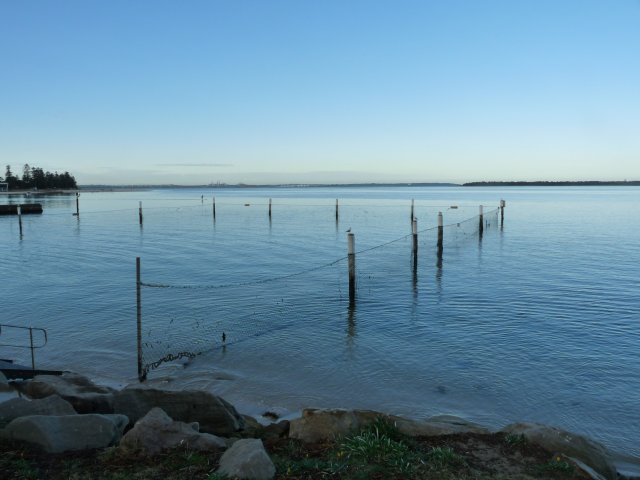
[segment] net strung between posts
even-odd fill
[[[288,341],[293,338],[300,342],[313,341],[306,333],[305,326],[309,322],[321,322],[329,326],[349,310],[347,256],[328,263],[288,274],[223,284],[177,284],[142,278],[141,378],[145,378],[149,372],[164,363],[183,358],[192,358],[201,353],[250,341],[259,337],[266,337],[271,341]],[[412,250],[413,236],[409,234],[378,245],[364,247],[356,252],[357,302],[372,311],[393,310],[409,304],[419,271]],[[467,239],[478,239],[480,221],[478,215],[443,227],[444,246],[455,244],[463,247]],[[422,265],[435,265],[437,261],[437,226],[418,231],[418,263]],[[484,213],[483,226],[485,233],[498,227],[498,208]]]

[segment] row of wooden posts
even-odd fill
[[[142,321],[141,298],[141,266],[140,257],[136,257],[136,292],[137,316],[137,340],[138,374],[140,381],[144,380],[146,376],[143,371],[142,358],[142,337],[141,325]],[[349,304],[350,308],[355,307],[356,295],[356,263],[355,234],[351,232],[347,232],[347,253],[349,292]],[[417,266],[418,234],[417,219],[413,216],[414,204],[412,199],[412,250],[414,262],[414,270]],[[437,247],[437,252],[440,263],[442,258],[444,233],[443,214],[439,211],[438,216]],[[479,205],[479,233],[481,236],[484,227],[483,206]],[[505,201],[501,199],[500,204],[501,226],[504,222],[504,213]],[[140,201],[139,212],[141,226],[142,224],[142,206]],[[336,200],[336,221],[338,218],[338,200]],[[215,219],[215,198],[214,196],[213,209],[213,215]],[[271,216],[271,199],[269,199],[269,216]]]
[[[139,203],[139,224],[143,226],[143,217],[142,200]],[[411,205],[410,218],[413,224],[416,220],[414,214],[414,199],[411,199]],[[212,197],[212,211],[213,219],[216,220],[216,198]],[[480,224],[479,226],[481,234],[483,229],[483,206],[480,204]],[[336,223],[339,219],[339,199],[336,199],[335,208],[335,215]],[[270,220],[272,217],[272,199],[268,198],[268,216]],[[502,223],[504,219],[504,212],[505,200],[500,201],[501,219]],[[439,214],[439,221],[443,220],[441,211]],[[78,205],[77,207],[77,211],[75,215],[79,215]],[[203,202],[205,196],[201,196],[201,201]]]
[[[417,220],[414,215],[414,199],[411,199],[411,206],[410,217],[412,224],[412,231],[414,239],[414,250],[417,251]],[[438,247],[440,250],[442,243],[442,212],[438,213]],[[20,237],[23,237],[22,217],[21,206],[18,204],[17,209]],[[479,231],[481,235],[483,231],[483,205],[479,206]],[[139,224],[143,226],[143,214],[142,201],[139,201],[139,207],[138,212],[139,220]],[[79,205],[79,198],[80,194],[76,192],[76,211],[73,215],[79,218],[80,214]],[[505,201],[500,199],[501,224],[504,224],[504,213]],[[339,219],[339,200],[336,198],[335,209],[335,217],[337,223]],[[268,206],[268,218],[272,219],[272,199],[269,197]],[[212,211],[213,219],[216,220],[216,200],[213,196]],[[204,196],[202,196],[200,201],[204,202]]]
[[[347,257],[348,261],[349,299],[350,306],[355,305],[356,293],[356,262],[355,239],[355,234],[351,232],[347,232],[348,253]],[[418,234],[417,219],[413,216],[414,208],[414,203],[412,199],[411,209],[412,233],[412,251],[414,268],[417,268],[418,242]],[[441,211],[438,214],[437,247],[438,264],[441,265],[443,249],[444,226],[443,221],[443,215]],[[478,232],[480,237],[482,237],[484,228],[484,220],[483,205],[479,205],[479,215]],[[505,201],[500,199],[500,213],[501,225],[504,225],[504,213]]]

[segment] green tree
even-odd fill
[[[13,189],[17,188],[18,184],[18,179],[13,174],[11,170],[11,166],[6,164],[5,181],[8,185],[8,189]]]
[[[25,188],[31,188],[32,186],[31,170],[29,164],[25,164],[23,167],[22,183],[22,187]]]

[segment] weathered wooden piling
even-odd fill
[[[213,219],[215,222],[216,216],[216,200],[214,195],[213,197],[213,208],[212,206]]]
[[[418,247],[418,235],[417,224],[417,220],[415,217],[412,221],[412,251],[415,259],[417,257]]]
[[[141,324],[142,320],[141,307],[141,266],[140,257],[136,257],[136,299],[137,329],[137,362],[138,378],[141,382],[144,380],[142,364],[142,335]]]
[[[19,232],[21,238],[23,235],[22,216],[22,210],[20,205],[18,205],[17,208],[17,212],[19,224]]]
[[[438,212],[438,226],[437,241],[437,245],[438,253],[441,254],[443,249],[443,216],[442,212]]]
[[[500,202],[501,223],[501,226],[503,226],[504,222],[504,214],[505,200],[501,199]]]
[[[80,196],[79,192],[76,192],[76,216],[80,217],[79,216],[79,196]]]
[[[339,219],[339,204],[338,199],[336,199],[335,212],[335,217],[337,223]]]
[[[272,200],[273,199],[269,198],[268,209],[268,214],[270,220],[272,216]]]
[[[143,223],[143,218],[142,203],[143,202],[139,201],[139,223],[142,227]]]
[[[414,215],[414,199],[412,199],[411,202],[410,218],[413,223]]]
[[[347,233],[348,243],[348,265],[349,287],[349,300],[350,304],[355,303],[356,289],[355,245],[355,237],[354,233]]]
[[[30,344],[31,348],[30,347],[31,352],[31,356],[32,370],[35,370],[35,360],[33,342],[33,328],[29,327]]]
[[[443,250],[443,231],[444,229],[442,212],[438,212],[438,222],[437,245],[437,258],[436,267],[440,273],[442,268]],[[435,278],[439,279],[439,273],[437,273]]]
[[[412,221],[412,250],[413,260],[412,264],[413,266],[414,288],[417,282],[417,276],[418,254],[418,237],[417,220],[415,217]]]
[[[479,235],[482,236],[484,228],[483,211],[483,205],[480,205],[479,208]]]

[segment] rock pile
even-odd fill
[[[0,438],[29,443],[47,452],[56,453],[73,450],[100,449],[116,445],[118,449],[150,456],[179,447],[202,451],[225,451],[221,458],[218,473],[232,478],[266,480],[275,477],[275,468],[262,443],[262,439],[288,437],[309,443],[324,442],[360,429],[381,418],[394,425],[404,435],[419,437],[466,433],[489,434],[489,429],[454,416],[440,416],[416,420],[364,410],[330,410],[304,409],[300,418],[263,426],[250,417],[242,417],[231,404],[211,393],[199,391],[171,391],[137,385],[118,390],[97,385],[81,375],[68,373],[61,376],[37,376],[32,380],[12,384],[0,380],[1,391],[15,389],[28,398],[11,398],[0,403]],[[578,465],[594,479],[616,480],[617,475],[606,448],[587,438],[551,427],[534,424],[512,424],[502,430],[505,434],[523,436],[529,441]]]

